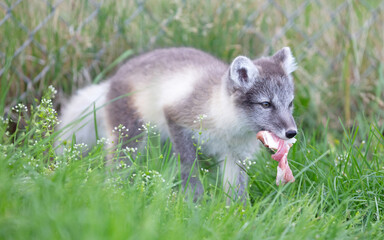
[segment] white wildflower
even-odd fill
[[[21,112],[19,113],[23,112],[27,112],[28,111],[27,107],[23,104],[22,103],[18,103],[16,106],[12,107],[12,110],[18,113]]]

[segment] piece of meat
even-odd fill
[[[289,166],[287,157],[289,150],[292,144],[297,140],[293,138],[289,140],[283,140],[279,138],[274,134],[270,132],[266,131],[259,131],[256,136],[266,147],[277,151],[272,156],[273,159],[279,162],[277,169],[276,184],[279,185],[280,183],[284,184],[288,182],[294,182],[295,179]]]

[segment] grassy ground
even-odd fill
[[[92,1],[77,1],[67,0],[56,6],[56,1],[22,1],[12,9],[12,18],[0,24],[0,66],[4,71],[0,78],[0,117],[7,107],[25,93],[26,110],[21,104],[14,108],[14,123],[7,118],[0,119],[0,239],[219,239],[384,239],[384,154],[383,119],[384,79],[382,57],[383,41],[383,1],[215,1],[105,1],[101,6]],[[109,172],[104,165],[105,156],[112,150],[104,149],[105,142],[101,141],[84,156],[80,153],[88,147],[71,144],[63,154],[54,153],[53,139],[57,133],[52,130],[56,120],[56,113],[53,109],[59,107],[64,95],[69,94],[79,87],[101,79],[128,56],[157,47],[176,45],[194,46],[209,52],[227,61],[239,54],[251,56],[266,55],[286,45],[291,47],[299,63],[299,70],[295,73],[296,89],[296,118],[300,129],[298,139],[288,157],[297,182],[281,187],[274,185],[277,163],[271,159],[268,151],[262,151],[248,171],[251,179],[249,189],[251,200],[246,206],[237,202],[227,206],[216,164],[209,161],[202,165],[201,178],[206,190],[204,198],[196,204],[186,199],[180,188],[178,161],[169,153],[171,145],[149,145],[132,167],[123,166],[120,171]],[[0,19],[4,19],[8,13],[2,6],[11,6],[16,1],[5,1],[0,7]],[[8,125],[24,125],[14,133],[8,131]],[[58,96],[51,102],[54,90],[47,87],[52,84],[58,91]],[[39,28],[39,24],[52,13],[46,25]],[[21,51],[17,51],[32,37],[32,41]],[[96,18],[87,18],[98,8]]]
[[[365,126],[370,131],[359,133],[366,136],[362,141],[356,139],[360,130],[346,131],[336,145],[330,144],[323,133],[316,137],[316,132],[311,136],[302,131],[290,154],[291,167],[296,178],[295,183],[277,187],[275,181],[277,163],[271,160],[269,152],[263,151],[248,171],[251,178],[249,190],[252,203],[245,206],[239,201],[226,206],[226,199],[215,164],[205,164],[200,173],[206,191],[203,199],[196,204],[188,200],[180,189],[178,174],[178,161],[169,154],[169,144],[148,146],[149,154],[141,154],[131,167],[123,166],[120,171],[110,172],[105,168],[104,159],[108,151],[103,148],[105,141],[100,141],[84,158],[81,153],[87,147],[80,144],[68,145],[63,154],[56,155],[53,149],[53,139],[56,133],[49,127],[55,123],[55,111],[51,111],[52,104],[47,95],[33,112],[25,130],[10,134],[5,132],[7,121],[0,121],[1,146],[0,151],[0,239],[7,239],[177,239],[366,239],[382,239],[384,235],[383,215],[384,179],[384,139],[376,125]],[[20,106],[16,110],[23,116],[25,109]],[[147,136],[157,138],[152,133]]]

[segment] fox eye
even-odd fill
[[[289,104],[289,108],[291,108],[293,106],[293,102],[292,100]]]
[[[260,105],[264,108],[266,109],[271,107],[273,105],[269,102],[261,102]]]

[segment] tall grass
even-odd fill
[[[284,46],[290,46],[299,63],[299,68],[295,75],[297,94],[295,103],[299,122],[309,130],[327,122],[330,128],[341,130],[338,120],[340,117],[350,128],[362,113],[370,119],[375,118],[379,125],[383,124],[383,69],[382,65],[383,31],[381,24],[384,20],[383,7],[384,3],[378,0],[370,1],[290,1],[268,2],[259,0],[225,1],[159,1],[155,0],[137,1],[76,1],[72,0],[60,1],[33,1],[8,1],[3,4],[13,8],[9,13],[1,6],[0,11],[0,19],[9,17],[0,27],[0,51],[12,59],[11,69],[4,74],[11,84],[6,100],[6,104],[15,103],[15,97],[21,96],[26,105],[33,103],[35,97],[41,97],[47,85],[53,85],[58,89],[60,96],[69,95],[78,88],[91,83],[102,71],[104,77],[109,74],[104,70],[125,51],[132,51],[135,55],[154,48],[172,46],[192,46],[206,51],[228,62],[241,53],[251,57],[271,54]],[[0,58],[5,65],[6,58],[0,54]],[[62,97],[55,102],[59,108]]]
[[[308,136],[302,131],[290,154],[290,163],[296,179],[295,183],[277,187],[275,181],[277,163],[270,158],[270,152],[264,151],[256,157],[256,164],[251,164],[248,173],[251,179],[249,186],[250,200],[245,207],[242,202],[232,202],[230,206],[226,205],[226,195],[222,189],[216,164],[205,164],[200,172],[205,191],[203,199],[196,203],[186,197],[180,187],[178,160],[170,152],[170,144],[158,145],[159,136],[148,131],[147,151],[139,153],[131,166],[121,165],[119,170],[109,171],[105,166],[105,156],[110,153],[120,156],[119,149],[108,149],[102,140],[93,148],[78,144],[67,145],[62,154],[54,154],[52,141],[57,133],[46,127],[55,124],[56,114],[49,100],[55,90],[51,90],[30,114],[32,118],[28,121],[27,130],[12,134],[6,133],[8,120],[4,119],[0,123],[0,180],[0,239],[24,239],[28,238],[45,239],[178,239],[182,238],[195,239],[347,239],[356,238],[381,239],[384,235],[383,215],[384,179],[384,139],[379,128],[374,124],[367,126],[363,141],[356,139],[360,130],[356,127],[351,131],[346,129],[338,144],[334,144],[325,137]],[[20,105],[14,110],[22,115],[27,109]]]
[[[0,68],[4,69],[0,79],[0,117],[7,110],[12,113],[0,119],[0,239],[182,239],[382,239],[384,235],[384,152],[383,121],[384,77],[382,59],[383,35],[383,1],[263,1],[259,0],[225,1],[102,1],[6,1],[0,5],[0,20],[8,18],[0,27]],[[238,201],[227,206],[217,165],[208,159],[201,164],[200,175],[205,191],[203,199],[196,203],[185,197],[180,188],[179,160],[171,154],[171,143],[160,144],[157,134],[148,134],[150,140],[131,166],[121,165],[119,171],[109,171],[105,166],[106,154],[120,156],[121,149],[109,149],[102,139],[92,148],[73,142],[60,154],[55,153],[53,141],[59,133],[53,130],[57,115],[53,108],[59,109],[62,99],[80,87],[104,79],[127,57],[154,48],[168,46],[191,46],[202,49],[228,62],[237,55],[244,54],[253,57],[270,54],[283,46],[290,46],[298,60],[299,68],[295,74],[296,89],[295,112],[300,134],[289,155],[290,165],[296,178],[295,183],[277,187],[275,181],[277,162],[271,160],[270,153],[266,150],[257,155],[248,169],[250,202],[245,206]],[[47,87],[52,84],[59,92],[53,101],[54,89]],[[13,104],[21,100],[29,107]],[[3,5],[15,7],[9,12]]]

